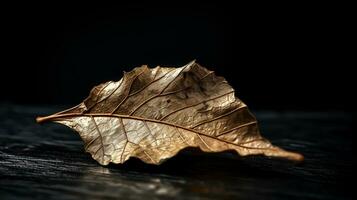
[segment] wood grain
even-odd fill
[[[342,112],[295,112],[291,111],[281,112],[264,111],[254,112],[260,122],[261,128],[271,140],[275,144],[292,151],[299,150],[306,156],[304,162],[300,164],[294,164],[286,161],[261,157],[239,157],[230,152],[206,154],[189,149],[159,166],[150,166],[137,159],[130,160],[122,165],[109,165],[105,167],[99,166],[88,154],[84,154],[79,136],[74,132],[60,125],[54,124],[43,126],[34,123],[34,116],[40,113],[44,114],[62,109],[62,107],[37,107],[2,104],[0,108],[0,199],[116,199],[120,198],[131,199],[248,199],[353,199],[351,187],[347,183],[352,180],[355,164],[351,157],[354,131],[353,126],[354,114]]]

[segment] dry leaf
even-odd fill
[[[89,97],[76,107],[45,117],[38,117],[36,122],[53,121],[66,125],[78,132],[85,143],[85,150],[91,154],[93,158],[103,165],[111,163],[123,163],[131,157],[136,157],[147,163],[159,164],[164,160],[173,156],[185,147],[197,147],[206,152],[219,152],[227,150],[235,150],[242,156],[258,154],[284,158],[298,161],[304,159],[301,154],[286,151],[274,146],[260,135],[256,119],[249,111],[246,105],[240,100],[234,96],[234,90],[223,77],[216,76],[213,72],[206,69],[193,61],[185,66],[178,68],[170,68],[158,67],[151,69],[146,66],[139,67],[128,73],[124,73],[124,77],[118,82],[108,82],[95,87],[91,91]]]

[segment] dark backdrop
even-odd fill
[[[104,81],[121,79],[123,70],[128,71],[135,67],[145,64],[154,67],[158,65],[167,66],[181,66],[194,59],[204,66],[225,77],[237,91],[237,95],[253,109],[265,108],[274,109],[316,109],[320,110],[343,109],[348,110],[352,109],[353,101],[351,96],[353,74],[348,68],[354,66],[346,60],[352,54],[349,49],[350,43],[346,38],[349,33],[348,13],[343,13],[332,6],[327,9],[322,5],[257,5],[249,7],[219,3],[191,3],[169,4],[149,3],[145,4],[128,3],[107,7],[98,7],[47,5],[19,5],[9,8],[4,8],[5,12],[2,23],[4,56],[1,75],[2,84],[1,101],[23,104],[77,104],[86,97],[92,87]]]

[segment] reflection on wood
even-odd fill
[[[304,163],[299,164],[263,157],[238,157],[230,152],[208,154],[189,149],[159,166],[148,165],[137,159],[131,159],[123,165],[109,165],[105,167],[100,166],[87,154],[83,154],[83,145],[77,133],[57,124],[42,126],[34,123],[34,116],[40,113],[49,113],[62,108],[46,108],[4,105],[0,105],[0,199],[27,199],[31,198],[52,199],[115,199],[119,198],[132,199],[195,199],[199,197],[209,199],[351,199],[347,183],[353,173],[353,162],[350,157],[352,150],[352,141],[349,137],[354,133],[352,128],[353,120],[352,114],[335,112],[331,113],[306,113],[289,112],[281,113],[264,111],[256,112],[257,117],[261,123],[261,128],[271,140],[275,144],[292,151],[299,149],[306,157]]]

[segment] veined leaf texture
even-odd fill
[[[124,74],[123,78],[117,82],[110,81],[94,87],[87,98],[80,104],[67,110],[45,117],[38,117],[37,122],[52,121],[63,124],[77,131],[80,135],[84,142],[85,150],[91,154],[93,158],[101,164],[106,165],[110,163],[123,163],[131,157],[137,157],[146,163],[157,164],[175,155],[181,150],[187,147],[197,147],[206,152],[219,152],[227,150],[234,150],[241,156],[262,154],[267,156],[278,157],[299,161],[304,159],[301,154],[287,151],[273,145],[260,135],[256,119],[241,100],[235,97],[234,90],[223,77],[216,76],[213,71],[208,70],[193,61],[182,67],[176,68],[162,67],[150,68],[142,66]]]

